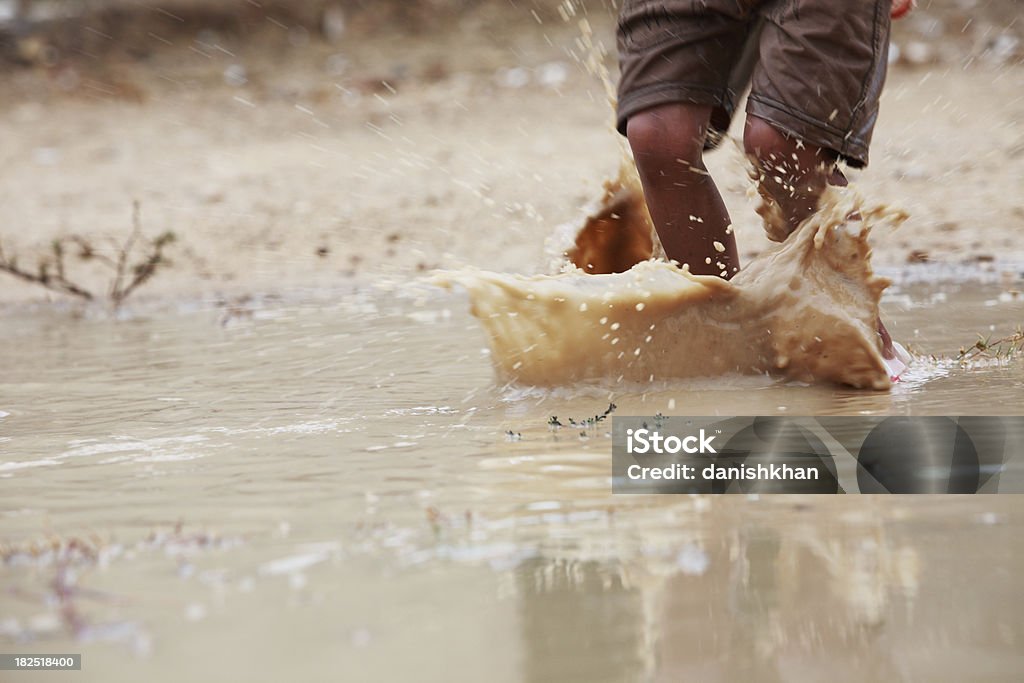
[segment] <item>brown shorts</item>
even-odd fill
[[[713,105],[709,147],[726,131],[742,92],[751,85],[746,111],[805,141],[832,150],[854,167],[867,165],[870,139],[878,114],[880,93],[885,80],[892,0],[623,0],[617,29],[620,66],[617,124],[623,135],[630,116],[650,107],[675,102]]]

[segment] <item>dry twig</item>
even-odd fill
[[[20,265],[15,255],[7,255],[0,243],[0,272],[5,272],[21,280],[39,285],[49,290],[91,301],[98,297],[89,288],[70,277],[66,261],[70,247],[76,247],[79,261],[94,261],[114,272],[108,290],[108,297],[116,310],[129,295],[152,278],[162,266],[170,265],[164,251],[175,239],[174,233],[167,231],[152,240],[143,240],[139,204],[136,200],[133,204],[132,231],[123,243],[115,243],[113,247],[114,257],[97,250],[85,237],[77,235],[65,236],[52,241],[49,252],[39,259],[34,270]],[[133,253],[141,242],[147,247],[147,253],[132,265]]]
[[[983,356],[998,359],[1007,359],[1017,354],[1024,344],[1024,328],[1018,327],[1013,334],[994,340],[989,337],[984,337],[979,334],[979,338],[972,346],[960,348],[956,359],[961,362],[966,362]]]

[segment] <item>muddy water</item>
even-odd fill
[[[435,281],[444,285],[460,284],[470,292],[471,309],[488,332],[498,377],[529,385],[555,387],[582,381],[603,381],[606,377],[636,383],[721,376],[732,373],[777,374],[808,382],[833,382],[855,387],[888,390],[891,384],[876,327],[880,298],[888,282],[872,273],[868,236],[873,224],[902,220],[902,215],[882,208],[866,208],[858,197],[829,191],[816,214],[802,224],[783,245],[754,259],[729,281],[715,276],[695,276],[663,260],[653,262],[655,238],[645,216],[632,227],[627,219],[590,218],[576,239],[574,267],[556,274],[530,277],[474,270],[439,274]],[[643,205],[636,176],[632,193],[626,184],[602,207],[601,215],[617,211],[620,205]],[[648,253],[622,273],[591,272],[628,253],[642,254],[642,248],[622,248],[639,240]],[[628,194],[625,203],[615,195]]]
[[[1018,581],[1024,569],[1024,508],[1013,495],[965,498],[723,498],[610,496],[609,442],[604,429],[549,431],[548,416],[587,418],[615,402],[620,413],[735,414],[1014,414],[1020,411],[1024,364],[922,362],[888,393],[747,377],[620,390],[597,387],[545,394],[495,385],[482,331],[460,295],[344,294],[324,302],[273,301],[230,318],[214,308],[142,316],[119,322],[47,312],[5,314],[0,389],[0,650],[84,653],[86,669],[75,680],[627,681],[631,680],[784,681],[1016,681],[1024,667],[1024,612]],[[921,352],[950,355],[981,332],[1007,333],[1024,318],[1024,304],[1006,294],[1008,284],[908,284],[891,289],[883,303],[895,335]],[[31,680],[63,680],[72,674],[35,674]]]

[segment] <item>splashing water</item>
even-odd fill
[[[831,190],[819,212],[804,222],[784,244],[754,260],[730,282],[711,276],[695,276],[669,262],[652,260],[656,239],[646,227],[640,201],[624,182],[616,192],[609,189],[607,206],[577,236],[562,274],[530,277],[475,271],[443,272],[435,278],[441,285],[461,284],[470,292],[473,313],[482,320],[490,339],[493,360],[500,377],[519,383],[548,386],[585,381],[635,382],[713,376],[729,373],[754,374],[777,373],[803,382],[828,381],[885,391],[891,384],[875,328],[881,295],[889,283],[872,272],[867,235],[876,224],[898,222],[903,215],[882,207],[869,207],[852,191]],[[628,255],[638,261],[619,273]],[[628,209],[618,214],[608,209],[615,205]]]

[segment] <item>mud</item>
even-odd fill
[[[891,384],[876,330],[881,296],[889,282],[872,271],[868,235],[877,224],[893,228],[906,218],[900,211],[867,204],[854,190],[832,188],[823,198],[819,212],[800,225],[782,245],[762,253],[728,282],[713,276],[692,276],[686,268],[655,258],[662,253],[647,215],[634,171],[625,164],[618,180],[607,185],[603,203],[583,224],[563,254],[563,273],[528,277],[472,270],[437,274],[435,283],[464,285],[470,293],[473,311],[488,331],[494,364],[501,380],[529,385],[554,386],[582,382],[609,384],[737,374],[774,374],[805,382],[829,382],[886,391]],[[552,246],[564,240],[564,228],[551,242]]]

